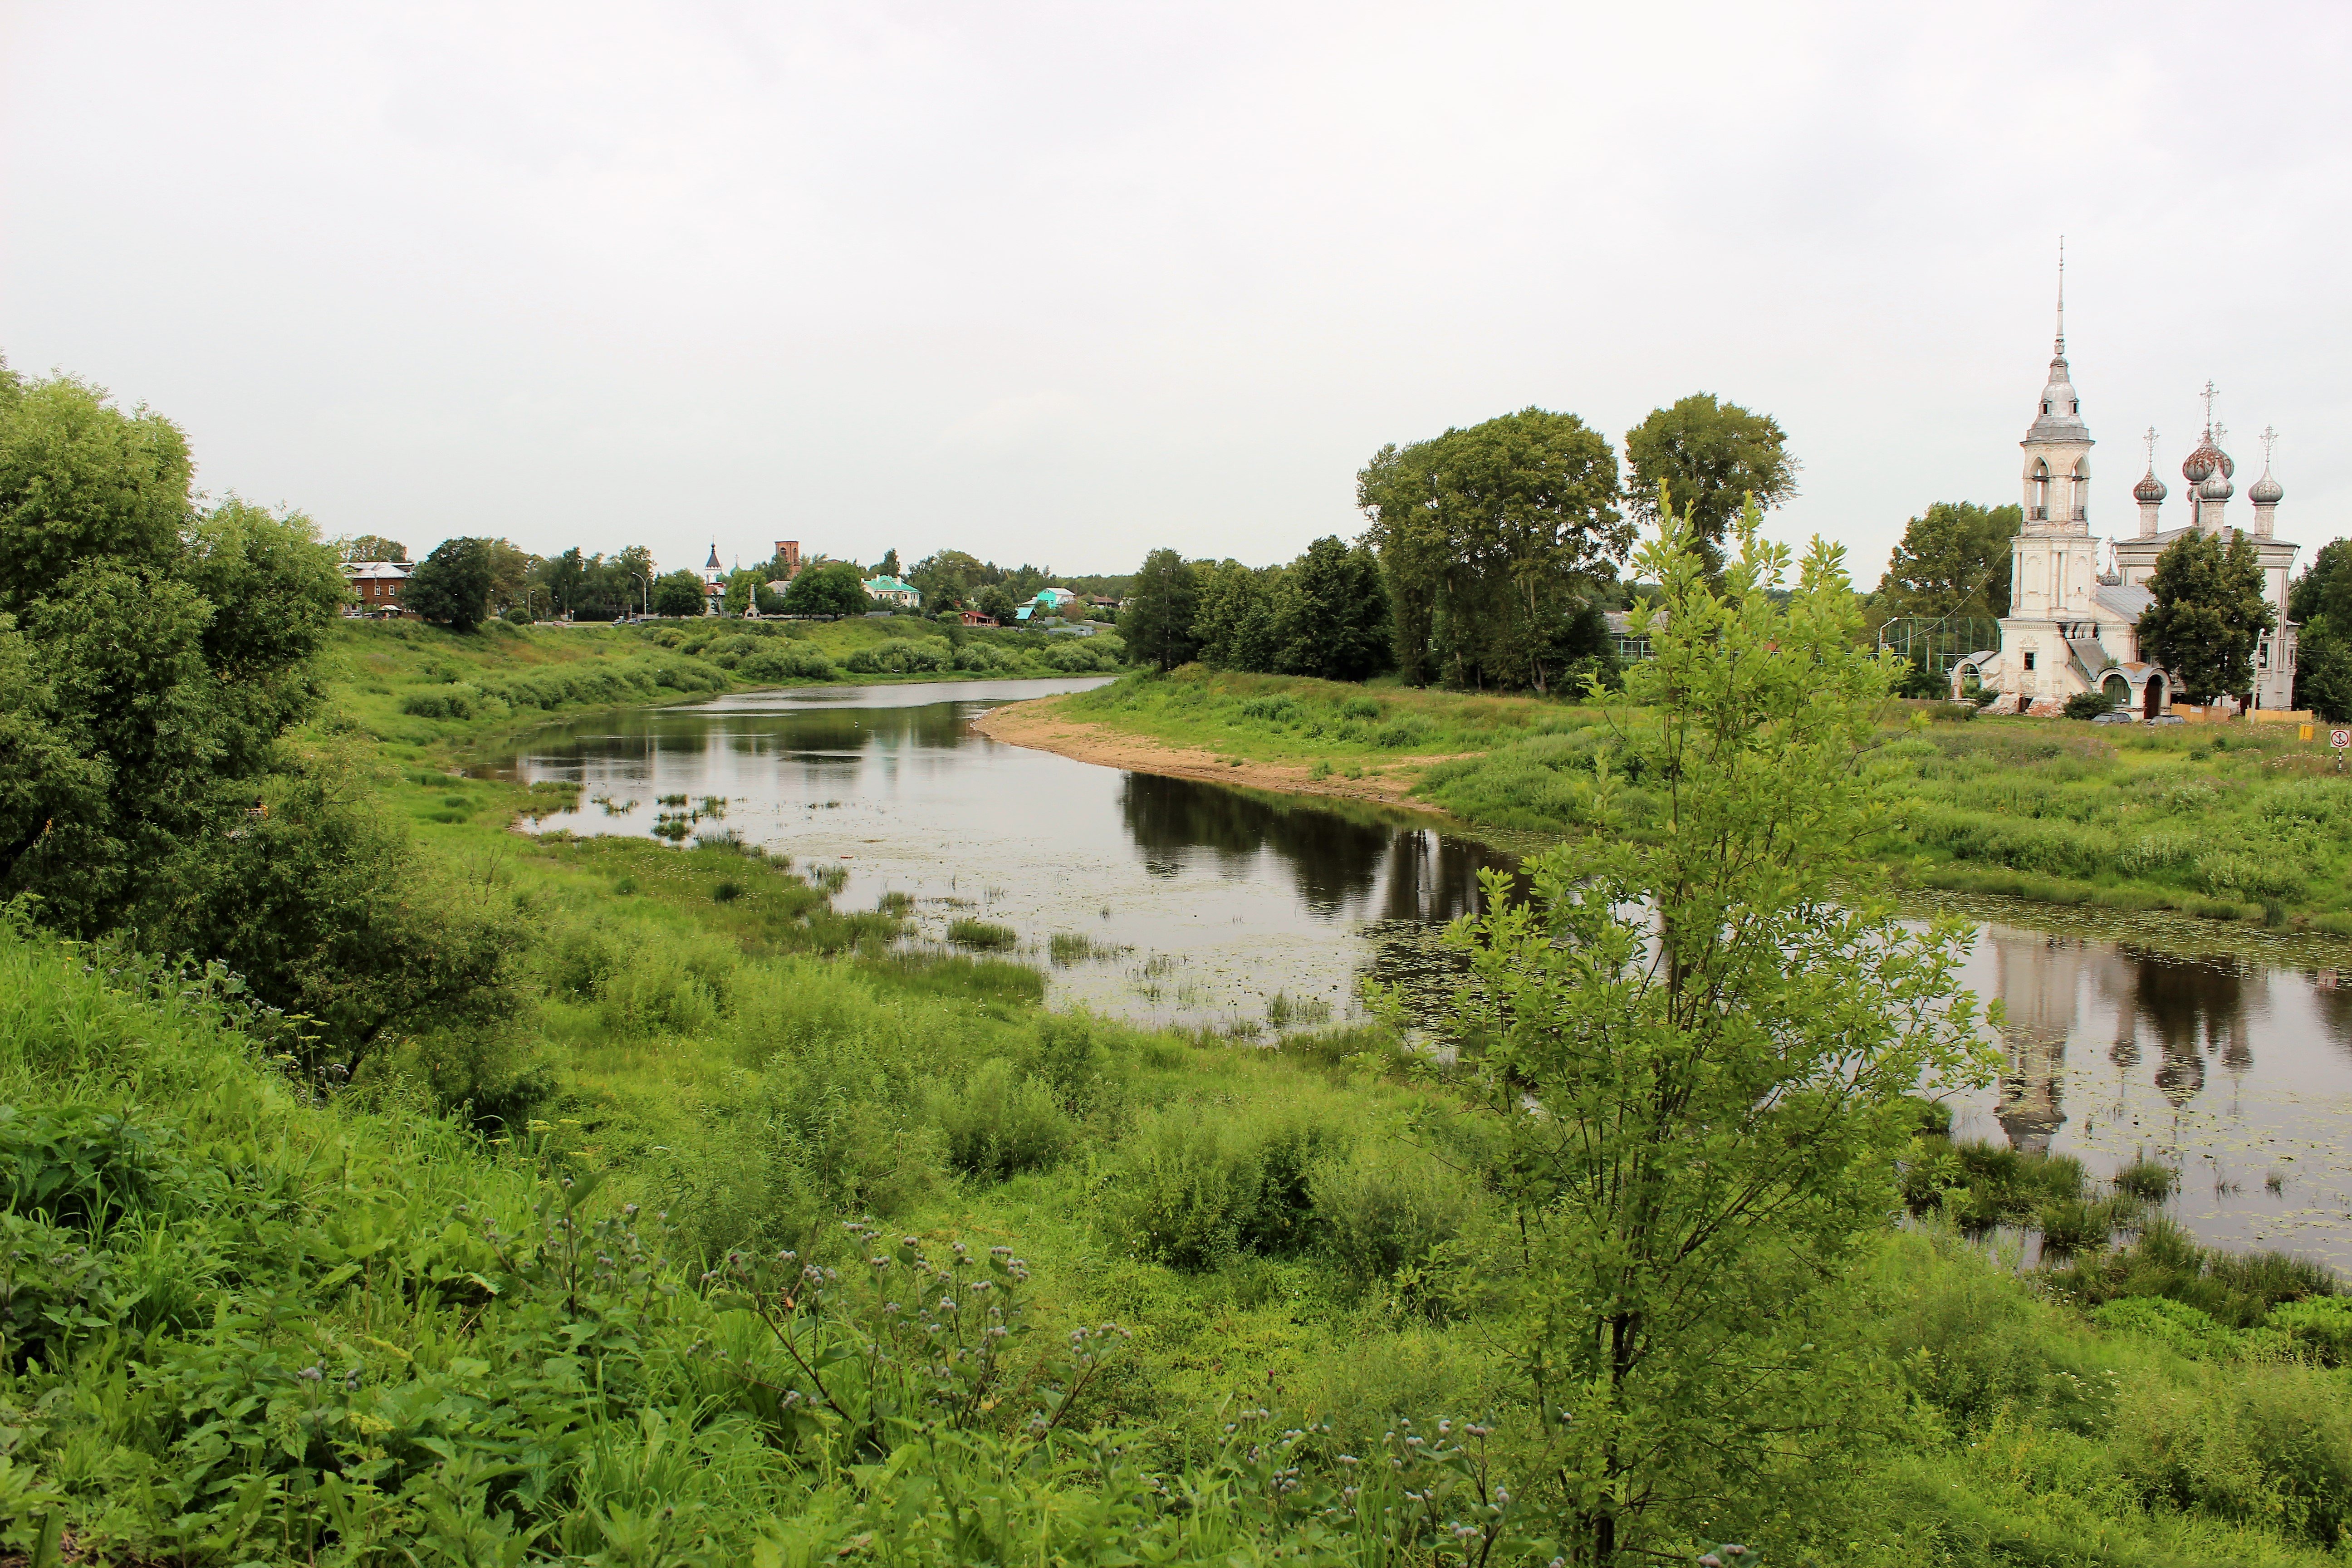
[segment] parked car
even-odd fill
[[[2156,716],[2146,721],[2151,725],[2158,726],[2181,725],[2186,723],[2185,720],[2175,714],[2167,713]]]
[[[2090,721],[2095,724],[2131,724],[2138,721],[2136,716],[2127,710],[2118,709],[2096,715]]]

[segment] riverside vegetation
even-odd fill
[[[411,682],[382,677],[424,660],[502,680],[565,646],[342,634],[319,597],[267,647],[236,639],[237,575],[184,543],[236,538],[259,581],[317,582],[300,519],[186,509],[152,535],[128,529],[152,482],[56,522],[62,554],[195,600],[185,617],[121,617],[103,641],[0,633],[7,686],[9,907],[0,934],[0,1545],[30,1563],[1620,1563],[1737,1541],[1769,1563],[2315,1563],[2338,1560],[2352,1489],[2347,1317],[2332,1279],[2286,1259],[2209,1257],[2157,1222],[2060,1274],[2022,1278],[1966,1231],[1988,1208],[2102,1200],[2054,1170],[1948,1144],[1907,1089],[1922,1066],[1969,1071],[1969,1006],[1948,988],[1949,931],[1906,934],[1874,902],[1827,910],[1822,890],[1883,821],[1888,780],[1866,759],[1884,667],[1853,650],[1853,601],[1832,552],[1811,559],[1785,609],[1769,592],[1781,562],[1748,534],[1717,594],[1672,524],[1649,558],[1685,633],[1613,711],[1649,781],[1596,796],[1594,812],[1649,814],[1588,872],[1559,857],[1459,938],[1473,977],[1433,1055],[1384,1025],[1243,1047],[1045,1011],[1033,968],[904,947],[895,909],[839,910],[824,879],[710,828],[689,844],[527,839],[506,824],[565,796],[444,771],[497,712],[402,712]],[[37,514],[16,471],[37,463],[170,467],[170,433],[50,383],[0,404],[0,528]],[[201,748],[177,796],[105,794],[80,866],[44,857],[56,805],[142,766],[158,712],[197,728],[250,713],[273,691],[267,746]],[[4,582],[7,614],[40,626],[102,614],[116,584]],[[152,697],[109,728],[90,662],[128,647]],[[96,858],[137,843],[142,874],[98,877]],[[1646,900],[1664,914],[1657,937],[1619,911]]]
[[[1874,753],[1899,774],[1906,803],[1869,849],[1910,885],[2126,909],[2160,909],[2352,934],[2352,784],[2321,739],[2303,742],[2289,724],[2116,729],[2068,721],[1989,717],[1955,704],[1884,703]],[[1163,676],[1135,674],[1104,689],[1055,700],[1066,714],[1169,744],[1303,768],[1302,782],[1374,770],[1412,776],[1413,795],[1473,825],[1547,838],[1591,834],[1601,760],[1623,750],[1614,721],[1589,703],[1188,669]],[[1642,831],[1658,798],[1655,781],[1628,773],[1621,779],[1635,831]]]

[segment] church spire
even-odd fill
[[[2064,258],[2063,238],[2063,234],[2059,238],[2058,278],[2056,316],[2056,325],[2053,353],[2056,359],[2063,361],[2065,355],[2063,285],[2064,279]]]

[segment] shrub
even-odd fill
[[[2118,705],[2103,690],[2077,693],[2068,698],[2063,707],[2063,716],[2069,720],[2088,721],[2116,710]]]
[[[1244,1231],[1256,1211],[1265,1174],[1258,1147],[1226,1117],[1201,1115],[1197,1107],[1177,1106],[1145,1117],[1121,1146],[1121,1166],[1111,1208],[1116,1223],[1139,1255],[1181,1269],[1201,1270],[1215,1267],[1239,1249]]]
[[[1392,1279],[1401,1268],[1426,1260],[1433,1250],[1458,1235],[1470,1212],[1471,1201],[1462,1184],[1425,1157],[1415,1158],[1393,1147],[1360,1148],[1350,1160],[1323,1163],[1310,1177],[1313,1206],[1333,1257],[1350,1276],[1364,1283]]]
[[[2352,1364],[2352,1300],[2338,1296],[2324,1296],[2284,1303],[2272,1310],[2265,1325],[2286,1334],[2299,1349],[2324,1365],[2337,1367]]]
[[[973,1070],[961,1090],[942,1093],[935,1102],[935,1113],[944,1136],[948,1162],[961,1173],[983,1180],[995,1180],[1024,1171],[1046,1168],[1059,1161],[1075,1137],[1075,1129],[1049,1088],[1022,1075],[1013,1062],[994,1058]]]

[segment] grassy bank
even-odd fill
[[[1963,717],[1948,705],[1889,704],[1883,759],[1900,773],[1910,804],[1879,852],[1912,885],[2129,910],[2170,909],[2202,916],[2352,934],[2352,786],[2322,740],[2301,742],[2291,726],[2250,724],[2130,730],[2051,720]],[[1590,829],[1595,763],[1612,740],[1600,714],[1568,703],[1185,670],[1165,678],[1140,676],[1058,702],[1061,712],[1160,742],[1294,764],[1308,782],[1325,773],[1375,769],[1412,774],[1413,796],[1474,824],[1521,833],[1570,837]],[[1624,800],[1639,822],[1643,807],[1643,781],[1632,778]],[[1914,729],[1915,711],[1934,721]]]
[[[569,710],[677,700],[740,688],[829,683],[863,684],[962,679],[1014,679],[1112,672],[1122,668],[1123,648],[1113,633],[1086,638],[998,628],[949,628],[906,617],[815,623],[719,619],[612,626],[517,626],[493,622],[464,637],[421,622],[338,622],[319,665],[338,721],[411,756],[514,730]]]
[[[1038,1014],[1031,984],[994,966],[753,952],[700,918],[735,867],[671,850],[661,870],[583,847],[516,869],[515,892],[550,901],[548,1048],[561,1054],[562,1093],[530,1125],[488,1139],[429,1110],[390,1076],[324,1105],[268,1066],[273,1026],[212,984],[0,935],[0,1153],[12,1184],[0,1542],[35,1559],[236,1563],[1395,1562],[1391,1544],[1429,1521],[1397,1485],[1337,1496],[1338,1455],[1398,1453],[1399,1421],[1483,1416],[1502,1467],[1525,1417],[1486,1289],[1485,1199],[1424,1156],[1474,1132],[1446,1123],[1442,1095],[1339,1064],[1337,1043],[1286,1055],[1234,1051]],[[2161,1295],[2113,1299],[2086,1317],[1934,1227],[1887,1240],[1846,1304],[1862,1373],[1836,1459],[1758,1479],[1752,1493],[1683,1523],[1691,1541],[1735,1532],[1794,1563],[2322,1563],[2345,1528],[2352,1458],[2336,1318],[2305,1304],[2287,1326],[2235,1323]],[[984,1398],[908,1448],[891,1423],[976,1373],[897,1340],[889,1301],[920,1290],[1038,1331],[1012,1338]],[[722,1239],[850,1276],[788,1321],[816,1366],[900,1344],[919,1386],[835,1376],[835,1408],[800,1416],[814,1384],[754,1309],[776,1299],[724,1260]],[[754,948],[793,921],[766,889],[724,901]],[[1267,1487],[1261,1436],[1307,1478],[1300,1491]],[[599,971],[581,945],[599,931],[631,942]],[[887,1225],[887,1242],[841,1230],[837,1216],[863,1210]],[[1404,1475],[1459,1509],[1458,1477]],[[1423,1246],[1452,1247],[1445,1268],[1412,1267]]]

